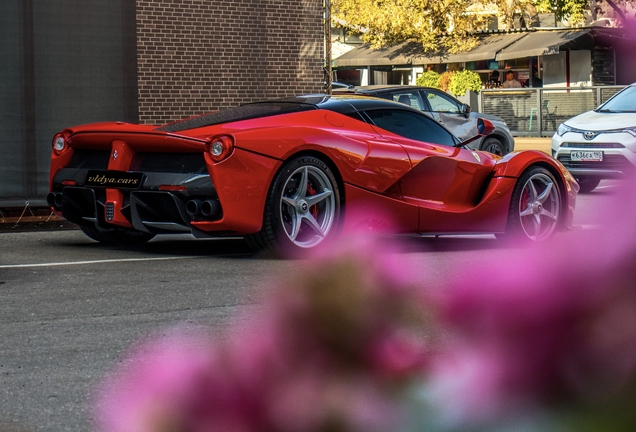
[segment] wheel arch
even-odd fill
[[[299,157],[308,156],[315,157],[325,163],[332,172],[337,182],[340,194],[340,208],[342,213],[345,197],[344,181],[341,173],[336,163],[326,154],[317,150],[311,149],[307,149],[292,154],[283,160],[281,164],[273,178],[275,179],[279,173],[289,161]]]
[[[480,150],[484,150],[485,146],[484,145],[489,138],[494,138],[500,141],[506,148],[508,153],[514,151],[514,141],[505,135],[496,131],[488,135],[483,138],[480,144]]]
[[[280,160],[280,165],[275,171],[268,189],[266,206],[263,215],[263,224],[260,231],[244,237],[249,247],[256,251],[267,251],[275,256],[284,256],[290,253],[289,245],[286,246],[278,237],[272,224],[268,225],[266,221],[275,222],[276,218],[271,202],[276,193],[276,183],[289,165],[295,163],[296,160],[306,157],[311,157],[326,165],[334,179],[337,187],[340,198],[338,204],[340,210],[336,213],[337,217],[341,217],[343,212],[344,194],[344,184],[341,173],[334,161],[322,152],[312,149],[305,149],[289,155],[285,158]],[[296,251],[295,253],[304,253]]]

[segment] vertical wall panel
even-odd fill
[[[20,57],[20,15],[19,0],[3,0],[3,12],[0,16],[0,75],[0,199],[4,196],[18,196],[23,195],[23,181],[22,164],[23,148],[21,134],[21,116],[22,106],[21,102]]]
[[[0,78],[7,84],[3,88],[0,100],[0,149],[4,150],[0,162],[0,206],[23,205],[25,200],[43,205],[48,188],[48,176],[51,139],[54,133],[68,126],[97,121],[120,120],[137,122],[137,101],[135,9],[128,0],[51,0],[44,2],[29,0],[10,0],[10,6],[4,8],[0,23],[3,34],[0,50],[3,66]]]

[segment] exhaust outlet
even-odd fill
[[[62,193],[58,192],[52,192],[47,195],[47,204],[51,207],[55,208],[56,210],[60,210],[62,206],[63,202],[63,197]]]
[[[213,217],[218,215],[220,211],[220,206],[217,200],[207,200],[201,203],[201,214],[206,217]]]
[[[186,202],[186,209],[187,213],[191,216],[194,216],[200,212],[201,206],[201,202],[202,201],[193,199]]]

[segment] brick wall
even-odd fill
[[[323,17],[322,0],[137,0],[137,57],[139,100],[139,122],[149,124],[160,124],[205,112],[233,106],[252,101],[298,94],[322,92],[323,72]]]

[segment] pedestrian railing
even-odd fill
[[[530,136],[545,137],[553,135],[560,123],[572,117],[595,108],[607,100],[616,93],[625,87],[623,86],[596,86],[592,87],[557,87],[502,89],[485,89],[480,92],[479,103],[479,112],[495,115],[504,119],[514,136]]]

